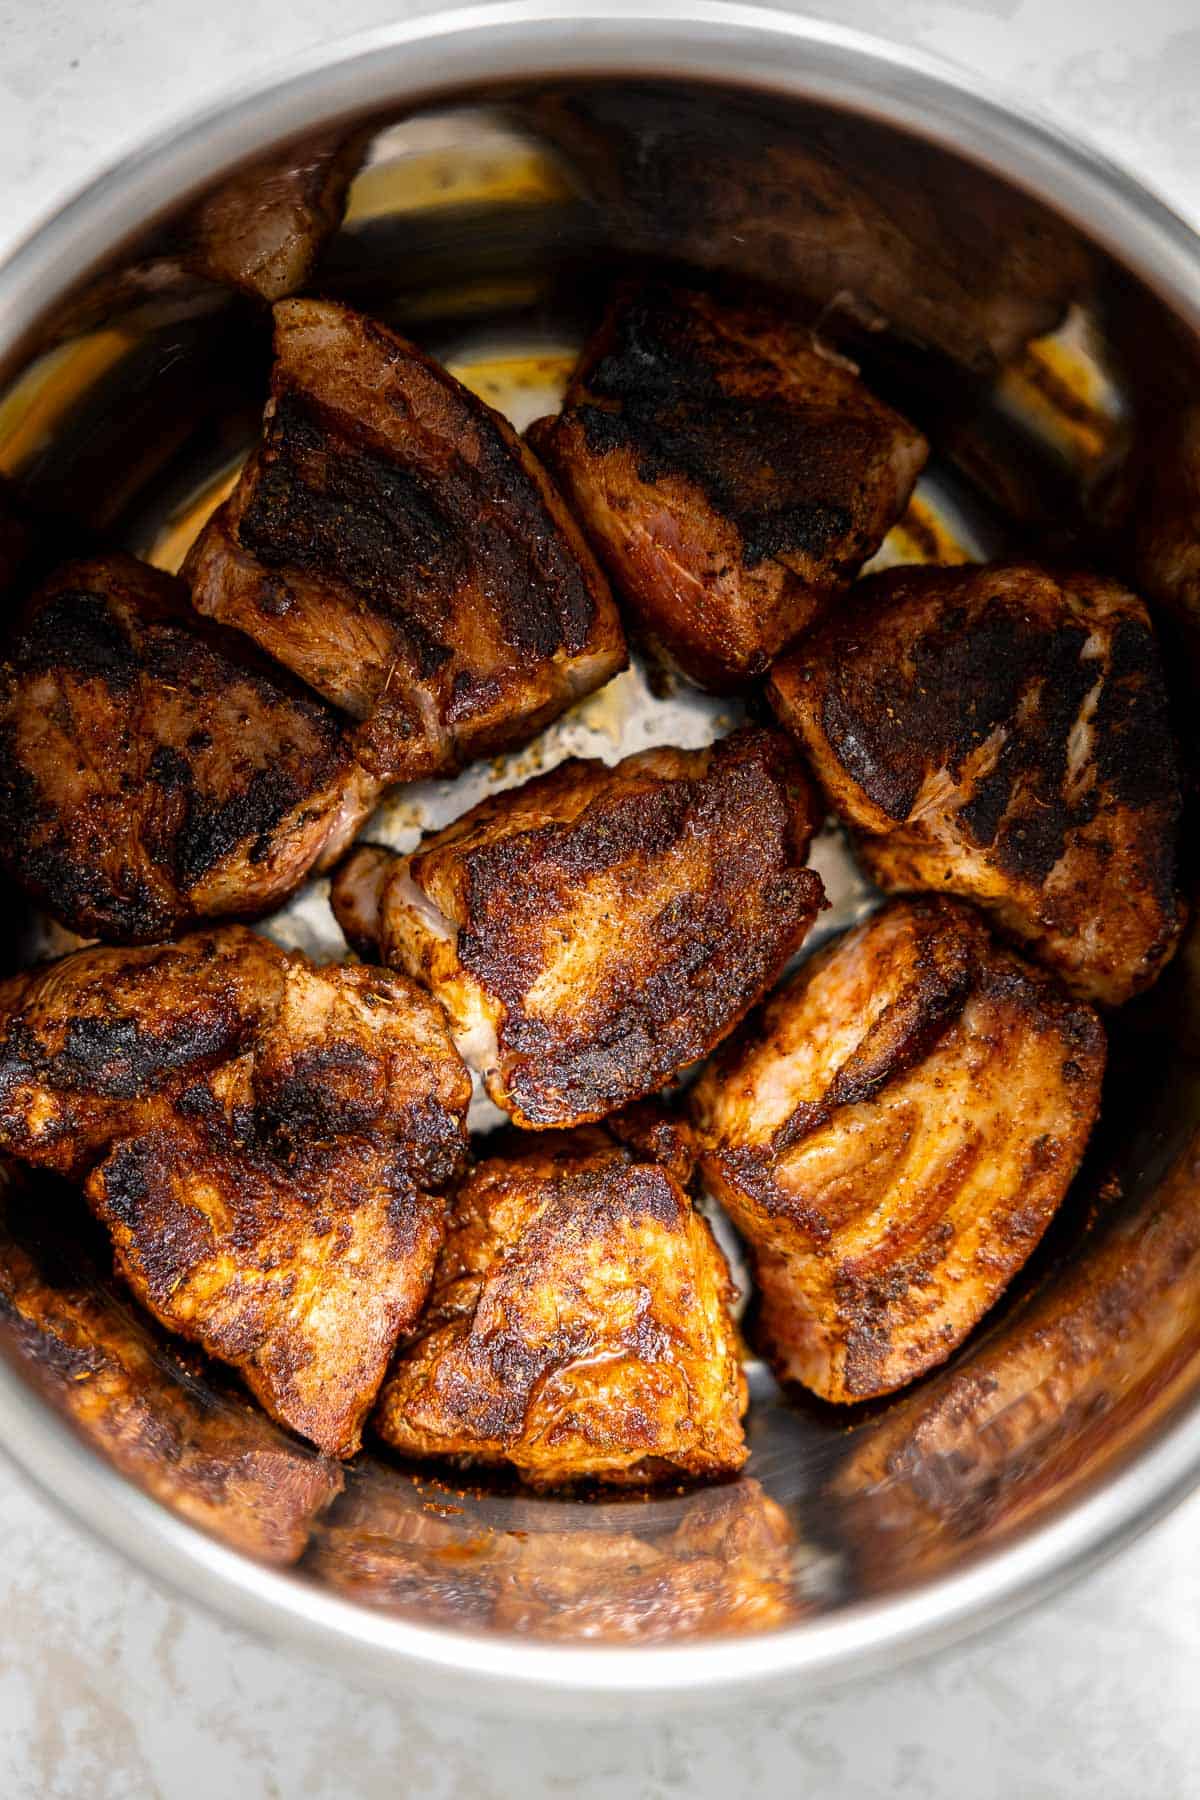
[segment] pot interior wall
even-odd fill
[[[764,1367],[752,1362],[751,1463],[736,1483],[638,1498],[539,1498],[500,1482],[465,1485],[367,1453],[342,1478],[248,1409],[235,1387],[134,1318],[73,1193],[12,1179],[0,1249],[69,1324],[80,1363],[68,1370],[0,1289],[6,1351],[130,1478],[207,1531],[361,1601],[428,1623],[578,1641],[645,1641],[769,1630],[952,1571],[1089,1492],[1194,1398],[1200,1367],[1200,1240],[1195,1172],[1200,1150],[1199,1034],[1190,940],[1157,991],[1113,1020],[1102,1124],[1060,1219],[1003,1304],[947,1367],[891,1403],[840,1411],[780,1395]],[[602,286],[616,270],[681,264],[719,281],[763,284],[805,309],[941,446],[892,556],[973,558],[1020,548],[1121,567],[1120,504],[1144,420],[1192,381],[1193,347],[1131,276],[1020,195],[884,127],[721,89],[596,83],[588,88],[508,91],[369,127],[346,219],[309,284],[397,323],[523,424],[554,402]],[[41,351],[0,397],[0,463],[35,522],[26,571],[76,545],[118,543],[173,568],[254,438],[270,360],[267,310],[198,274],[186,218],[164,222],[48,318]],[[402,848],[479,797],[573,751],[614,759],[649,742],[704,743],[735,712],[638,668],[554,727],[536,751],[394,796],[372,830]],[[835,903],[823,934],[862,916],[874,897],[833,830],[816,851]],[[322,956],[342,948],[318,882],[267,927]],[[1165,617],[1182,736],[1191,728],[1187,622]],[[63,949],[64,933],[24,914],[7,941],[17,963]],[[137,1365],[121,1414],[79,1404],[79,1384]]]

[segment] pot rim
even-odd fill
[[[157,134],[106,169],[24,238],[0,268],[0,371],[19,360],[38,320],[117,247],[221,174],[294,136],[402,103],[425,106],[490,82],[600,76],[693,79],[828,104],[898,127],[957,153],[1036,196],[1125,263],[1200,336],[1200,238],[1145,186],[1073,136],[936,58],[841,26],[721,0],[591,0],[567,17],[550,0],[504,0],[391,25],[312,50]],[[776,1632],[673,1646],[568,1646],[434,1628],[356,1604],[231,1550],[171,1513],[120,1475],[0,1356],[0,1444],[50,1499],[152,1576],[233,1623],[375,1685],[395,1682],[444,1697],[448,1677],[469,1678],[473,1704],[617,1714],[786,1689],[800,1676],[820,1685],[882,1671],[1010,1616],[1083,1574],[1141,1533],[1200,1484],[1200,1392],[1157,1431],[1149,1445],[1075,1502],[954,1574]]]

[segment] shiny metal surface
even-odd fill
[[[1180,978],[1121,1025],[1101,1137],[1058,1227],[1008,1304],[947,1370],[891,1404],[847,1415],[786,1403],[756,1366],[748,1476],[724,1489],[587,1503],[442,1484],[366,1457],[292,1569],[241,1553],[236,1508],[257,1503],[238,1479],[210,1488],[239,1418],[237,1399],[155,1339],[139,1405],[183,1418],[178,1437],[203,1465],[201,1509],[187,1456],[155,1456],[138,1433],[102,1445],[32,1349],[0,1359],[0,1440],[50,1495],[156,1575],[247,1626],[369,1678],[495,1701],[618,1710],[866,1672],[948,1641],[1045,1594],[1146,1527],[1200,1479],[1200,1243],[1195,1070],[1178,1051],[1187,987]],[[739,6],[604,8],[563,20],[540,6],[509,5],[435,17],[309,58],[107,173],[0,268],[0,468],[19,476],[31,498],[170,566],[249,439],[266,366],[255,311],[179,269],[170,218],[225,171],[309,131],[370,121],[374,144],[316,284],[396,317],[522,423],[552,396],[598,270],[618,255],[696,255],[687,223],[635,196],[618,219],[546,124],[545,98],[598,80],[699,82],[684,93],[690,129],[763,109],[764,130],[786,132],[789,108],[818,106],[908,131],[1037,195],[1102,253],[1092,310],[1071,320],[1051,359],[1089,370],[1085,430],[1037,415],[1025,369],[970,377],[1008,458],[1028,456],[1071,504],[1124,445],[1129,416],[1162,373],[1146,365],[1148,339],[1176,364],[1200,334],[1200,245],[1166,209],[1097,157],[930,65],[849,33]],[[472,803],[487,784],[515,780],[573,750],[614,758],[650,741],[702,742],[730,711],[649,673],[626,676],[505,765],[395,796],[374,828],[399,846]],[[9,1203],[7,1226],[69,1308],[99,1295],[118,1364],[131,1323],[65,1205],[60,1218],[37,1200]],[[943,458],[921,488],[938,553],[985,554],[1047,524],[1021,517]],[[854,918],[870,898],[836,833],[817,852],[836,904],[825,930]],[[339,948],[319,885],[269,927],[321,955]],[[725,196],[727,235],[710,226],[710,266],[745,274],[736,248],[759,200]],[[962,168],[933,156],[928,178],[948,209]],[[31,921],[24,953],[54,943]],[[888,553],[919,556],[912,534]]]

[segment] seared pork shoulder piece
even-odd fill
[[[65,566],[34,596],[0,671],[0,860],[11,877],[70,930],[124,943],[153,941],[207,917],[253,917],[278,905],[310,874],[341,854],[381,790],[350,755],[344,723],[281,670],[265,666],[250,645],[192,615],[182,585],[128,556],[114,555]]]
[[[79,1181],[115,1141],[173,1121],[184,1094],[204,1092],[227,1079],[227,1070],[249,1054],[280,1011],[284,989],[284,953],[243,927],[230,926],[170,944],[132,949],[94,946],[10,977],[0,987],[0,1152]]]
[[[893,1391],[943,1361],[986,1312],[1039,1242],[1077,1167],[1096,1114],[1105,1054],[1104,1033],[1091,1007],[1064,997],[1053,979],[992,944],[980,917],[953,901],[926,897],[893,903],[813,958],[704,1072],[691,1097],[706,1181],[750,1244],[761,1300],[759,1327],[763,1348],[777,1373],[834,1402],[858,1401]]]
[[[446,1006],[462,1055],[483,1075],[488,1094],[521,1125],[535,1128],[594,1120],[661,1087],[720,1041],[775,979],[810,927],[825,898],[819,877],[802,867],[817,819],[809,786],[781,735],[750,728],[703,750],[653,749],[612,766],[575,759],[520,787],[489,797],[405,858],[368,846],[355,849],[335,878],[332,905],[347,938],[358,951],[417,976]]]
[[[638,624],[695,681],[721,689],[758,675],[856,573],[903,511],[928,451],[922,435],[868,392],[850,363],[822,347],[810,329],[762,308],[727,306],[701,293],[652,285],[620,292],[573,374],[562,415],[532,427],[532,441],[557,475]]]
[[[47,1234],[43,1194],[16,1195],[0,1218],[0,1334],[47,1395],[121,1472],[177,1514],[235,1548],[272,1564],[294,1563],[305,1550],[315,1518],[343,1488],[341,1467],[285,1436],[243,1393],[215,1385],[210,1372],[203,1389],[174,1358],[167,1341],[148,1320],[134,1319],[126,1301],[110,1292],[96,1268],[80,1256],[77,1245]],[[14,1229],[13,1214],[32,1215],[37,1207],[36,1244]]]
[[[625,665],[624,642],[608,586],[548,478],[505,421],[412,345],[372,320],[328,302],[290,301],[275,307],[276,360],[262,448],[251,458],[232,496],[204,528],[183,569],[199,611],[240,630],[359,723],[356,752],[369,770],[391,780],[449,772],[473,757],[522,743]]]
[[[151,335],[227,308],[233,291],[260,301],[275,302],[309,284],[328,244],[342,224],[352,182],[368,148],[371,134],[357,131],[316,134],[226,177],[191,207],[146,240],[145,253],[135,261],[122,260],[94,278],[52,310],[39,343],[43,348],[107,327]]]
[[[746,1459],[740,1420],[747,1398],[728,1306],[733,1294],[726,1265],[707,1225],[667,1168],[634,1155],[597,1127],[543,1138],[480,1163],[456,1194],[428,1309],[385,1385],[373,1423],[385,1440],[407,1455],[452,1458],[464,1463],[511,1464],[529,1484],[552,1487],[588,1477],[618,1484],[731,1472]]]
[[[236,1368],[270,1414],[334,1455],[351,1455],[399,1334],[415,1322],[426,1295],[442,1231],[443,1202],[434,1196],[458,1174],[471,1086],[436,1005],[403,978],[365,967],[320,969],[234,926],[151,950],[90,949],[10,980],[0,992],[0,1151],[85,1180],[88,1199],[114,1239],[119,1268],[140,1300],[167,1326]]]
[[[1116,1006],[1153,982],[1176,946],[1183,921],[1176,880],[1180,785],[1158,646],[1143,603],[1108,578],[1086,574],[1054,575],[1032,564],[896,569],[862,582],[849,605],[773,668],[769,694],[782,723],[798,737],[835,808],[859,830],[858,851],[868,872],[886,891],[929,889],[970,897],[1080,996]]]

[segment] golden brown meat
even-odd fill
[[[231,926],[168,945],[131,949],[89,948],[9,978],[0,988],[0,1152],[78,1180],[115,1141],[172,1122],[182,1095],[200,1085],[224,1082],[227,1068],[253,1049],[279,1012],[284,992],[284,958],[277,948],[242,927]]]
[[[209,1371],[202,1387],[177,1361],[150,1322],[136,1319],[90,1267],[80,1265],[76,1246],[45,1242],[45,1219],[40,1221],[36,1246],[12,1230],[12,1201],[8,1217],[0,1217],[0,1333],[46,1393],[117,1468],[172,1511],[235,1548],[272,1564],[288,1564],[303,1554],[315,1518],[342,1489],[340,1466],[290,1440],[241,1394],[218,1388]],[[21,1196],[23,1213],[43,1197]]]
[[[854,576],[905,508],[928,449],[920,433],[870,394],[845,359],[823,348],[810,328],[759,307],[725,305],[704,294],[654,284],[619,292],[573,374],[562,415],[532,427],[531,440],[552,466],[638,624],[686,674],[704,685],[725,689],[757,676]]]
[[[1193,1134],[1148,1199],[1122,1207],[1080,1246],[1072,1260],[955,1368],[948,1370],[876,1421],[834,1479],[833,1492],[850,1521],[860,1561],[877,1585],[904,1583],[1006,1536],[1118,1462],[1124,1462],[1193,1387],[1200,1334],[1200,1140]]]
[[[890,1392],[945,1360],[989,1308],[1034,1249],[1072,1178],[1096,1115],[1104,1060],[1104,1033],[1091,1007],[1066,999],[1049,977],[993,946],[979,917],[952,901],[924,898],[893,904],[813,958],[703,1074],[691,1097],[706,1180],[751,1245],[761,1298],[760,1333],[775,1371],[832,1401],[855,1401]]]
[[[1015,563],[980,567],[895,569],[862,583],[851,604],[773,668],[769,693],[780,719],[801,741],[834,807],[861,832],[858,849],[869,874],[887,891],[926,888],[970,897],[1081,996],[1116,1006],[1151,983],[1175,948],[1183,920],[1176,880],[1180,787],[1158,647],[1143,604],[1113,581],[1093,575],[1054,576],[1031,564]]]
[[[137,1296],[162,1323],[237,1369],[266,1411],[334,1456],[351,1456],[360,1446],[362,1420],[371,1406],[400,1333],[414,1324],[426,1297],[442,1230],[442,1201],[416,1188],[403,1150],[351,1137],[331,1148],[310,1144],[281,1164],[256,1146],[247,1147],[224,1125],[181,1121],[118,1144],[85,1184],[90,1203],[113,1237],[119,1268]]]
[[[151,942],[207,917],[254,917],[279,904],[309,874],[339,856],[372,806],[381,786],[353,761],[342,721],[282,671],[264,666],[245,643],[194,618],[182,585],[128,556],[111,556],[67,565],[35,595],[0,672],[0,861],[12,878],[72,931],[124,942]]]
[[[625,664],[624,642],[608,586],[547,477],[505,422],[415,347],[372,320],[327,302],[291,301],[276,306],[276,360],[264,442],[191,551],[184,569],[199,611],[245,632],[325,697],[360,721],[356,750],[367,768],[391,780],[448,772],[473,757],[522,743]]]
[[[612,769],[594,761],[571,761],[521,787],[488,798],[406,858],[366,846],[353,852],[334,880],[333,910],[352,945],[416,976],[445,1004],[462,1055],[483,1074],[488,1094],[520,1124],[534,1128],[593,1120],[661,1087],[720,1041],[773,981],[804,937],[824,900],[820,879],[802,867],[816,820],[808,785],[779,734],[748,729],[702,751],[658,749],[631,756]]]
[[[732,1472],[746,1459],[740,1419],[748,1401],[728,1306],[733,1294],[727,1268],[706,1223],[666,1168],[628,1152],[600,1129],[539,1139],[531,1149],[511,1148],[480,1163],[456,1194],[428,1308],[384,1386],[373,1424],[389,1444],[408,1455],[483,1464],[511,1464],[527,1483],[551,1488],[587,1478],[622,1484]]]
[[[404,979],[365,967],[320,969],[235,927],[143,951],[89,950],[16,978],[0,990],[0,1150],[79,1178],[91,1166],[85,1192],[115,1241],[119,1266],[134,1291],[162,1323],[237,1368],[269,1413],[332,1454],[351,1455],[399,1334],[414,1323],[425,1299],[442,1230],[444,1204],[435,1195],[455,1177],[462,1161],[470,1083],[435,1004]]]
[[[305,1567],[319,1578],[362,1603],[461,1628],[486,1624],[519,1635],[565,1642],[665,1642],[688,1638],[747,1634],[782,1627],[804,1611],[793,1568],[798,1545],[788,1515],[751,1479],[690,1491],[673,1502],[684,1518],[665,1531],[645,1509],[623,1530],[548,1524],[545,1508],[510,1516],[519,1528],[499,1528],[464,1494],[425,1481],[410,1487],[392,1472],[370,1468],[351,1474],[346,1493],[318,1524]]]
[[[777,106],[757,95],[734,100],[729,93],[593,82],[584,90],[549,91],[532,105],[532,123],[549,137],[603,209],[603,225],[619,255],[646,254],[754,279],[818,308],[840,311],[873,334],[883,327],[942,353],[974,374],[989,376],[1032,338],[1055,328],[1069,301],[1090,286],[1092,258],[1079,233],[1019,191],[907,134],[822,112]]]

